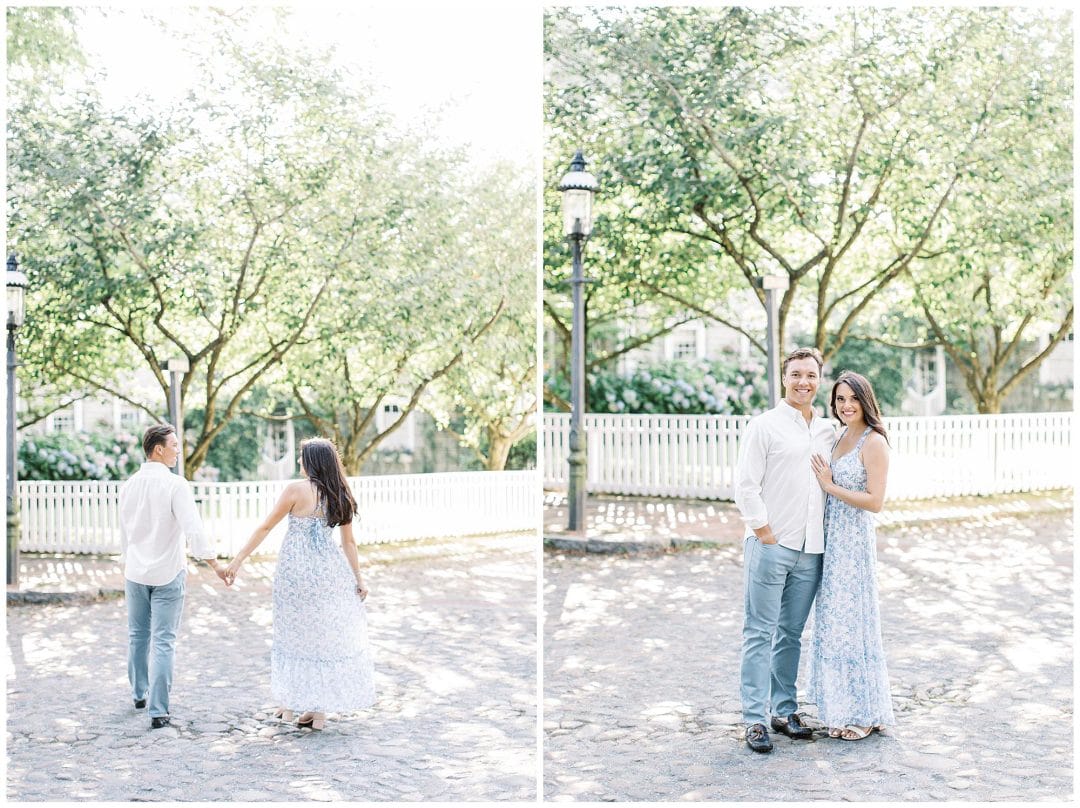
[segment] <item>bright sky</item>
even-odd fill
[[[287,27],[291,37],[321,51],[335,45],[341,62],[379,87],[377,102],[404,122],[427,125],[437,116],[436,136],[450,144],[469,144],[474,156],[501,156],[530,166],[539,150],[541,122],[541,9],[536,6],[509,2],[496,6],[450,4],[446,6],[404,4],[371,8],[294,7]],[[165,103],[181,93],[191,78],[191,70],[177,42],[145,19],[139,8],[111,9],[105,14],[87,7],[79,35],[93,65],[105,68],[108,80],[98,88],[111,101],[128,101],[147,93]],[[188,10],[177,8],[177,20],[186,17]],[[269,15],[271,10],[264,7],[258,13]]]

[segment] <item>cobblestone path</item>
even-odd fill
[[[770,756],[753,753],[743,744],[738,682],[742,616],[742,544],[650,555],[579,555],[549,551],[545,555],[545,800],[927,800],[1068,800],[1072,793],[1072,525],[1067,500],[1058,511],[1032,514],[986,510],[967,520],[878,527],[883,629],[897,723],[887,734],[854,743],[821,738],[796,743],[780,735]],[[805,653],[799,686],[807,680]]]
[[[15,800],[242,800],[448,800],[534,800],[536,796],[536,538],[530,535],[472,539],[438,545],[360,549],[369,588],[369,620],[379,698],[375,706],[349,716],[330,716],[322,733],[302,730],[269,717],[270,586],[273,562],[247,564],[233,590],[226,590],[207,568],[191,568],[171,700],[174,727],[150,731],[146,712],[132,709],[126,677],[126,612],[122,598],[80,606],[14,606],[8,608],[8,798]],[[76,561],[28,568],[26,578],[81,574],[86,581],[123,586],[116,561]]]

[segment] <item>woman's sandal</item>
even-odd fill
[[[287,708],[279,707],[273,712],[273,717],[289,722],[293,722],[294,716],[293,711]]]
[[[834,737],[848,741],[856,741],[865,739],[870,735],[883,729],[880,725],[874,725],[867,727],[862,727],[851,725],[847,725],[838,730],[830,730],[830,737]],[[833,736],[833,732],[838,733]]]
[[[313,712],[305,712],[297,721],[297,727],[308,728],[314,730],[323,730],[325,726],[325,714]]]

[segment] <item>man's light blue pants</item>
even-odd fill
[[[744,619],[741,676],[741,696],[744,721],[748,724],[762,723],[769,728],[769,714],[786,717],[797,710],[796,681],[801,651],[801,636],[821,579],[823,555],[792,550],[778,544],[764,545],[753,534],[744,541]]]
[[[186,570],[182,570],[170,583],[158,586],[150,586],[126,580],[126,595],[129,631],[128,674],[134,700],[148,698],[148,713],[150,717],[169,716],[169,697],[173,676],[175,644],[184,604]]]

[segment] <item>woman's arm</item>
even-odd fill
[[[290,485],[285,490],[266,519],[257,527],[248,541],[231,562],[225,572],[227,583],[231,584],[244,560],[262,543],[273,528],[291,511],[297,500],[297,489],[295,485]]]
[[[872,433],[863,445],[860,456],[867,471],[867,491],[863,492],[846,489],[833,482],[830,468],[826,459],[820,455],[814,455],[811,461],[813,470],[823,490],[848,504],[861,509],[876,513],[880,512],[883,506],[888,470],[888,447],[884,438],[877,433]]]
[[[353,572],[356,582],[356,591],[362,600],[366,598],[368,591],[362,580],[360,571],[357,551],[352,529],[352,523],[350,522],[340,526],[342,548],[344,553]]]

